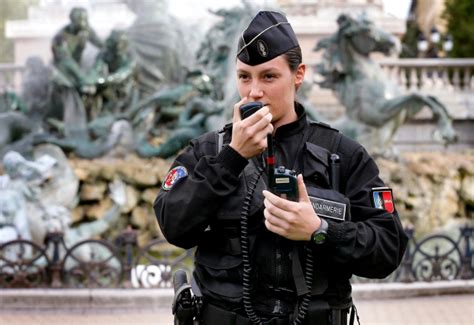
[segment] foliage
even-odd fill
[[[19,19],[23,19],[27,17],[28,6],[29,7],[38,3],[38,0],[1,0],[0,3],[0,62],[12,62],[14,58],[13,55],[13,42],[5,38],[5,26],[7,20]]]
[[[452,35],[454,45],[453,50],[448,54],[452,57],[463,58],[470,57],[474,57],[474,19],[471,18],[474,16],[474,1],[470,0],[446,0],[446,7],[443,16],[447,21],[448,32]]]
[[[402,51],[400,54],[400,58],[414,58],[418,56],[417,42],[420,31],[415,20],[413,19],[408,19],[406,24],[407,28],[406,32],[402,39]]]

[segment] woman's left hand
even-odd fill
[[[320,227],[321,221],[313,208],[310,200],[301,174],[297,176],[299,198],[299,202],[290,201],[280,197],[264,189],[263,194],[265,198],[264,202],[265,208],[264,213],[265,221],[265,225],[268,230],[291,240],[309,241],[313,232]]]

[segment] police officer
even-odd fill
[[[291,26],[280,12],[260,11],[240,37],[236,63],[237,85],[241,99],[234,107],[233,122],[220,131],[208,133],[196,139],[177,157],[164,181],[153,208],[164,235],[170,243],[185,248],[196,247],[194,280],[203,295],[204,303],[201,319],[203,324],[345,324],[352,304],[350,278],[354,275],[371,278],[384,278],[396,269],[402,259],[407,240],[393,203],[392,192],[379,178],[376,164],[361,145],[325,125],[308,121],[303,106],[294,101],[296,92],[303,82],[306,67],[302,62],[300,47]],[[297,172],[298,201],[292,201],[269,192],[264,160],[268,133],[272,133],[277,164]],[[238,108],[244,104],[256,101],[263,102],[265,106],[249,117],[241,119]]]

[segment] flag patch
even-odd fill
[[[383,209],[390,213],[393,213],[395,209],[394,204],[392,192],[392,189],[388,187],[382,187],[378,188],[373,188],[372,191],[372,202],[375,208],[382,209]]]
[[[166,191],[169,191],[179,180],[184,178],[187,177],[188,173],[186,168],[182,166],[177,166],[170,170],[162,184],[162,189]]]

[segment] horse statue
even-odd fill
[[[452,125],[452,121],[445,106],[433,96],[427,96],[417,93],[406,94],[395,83],[391,82],[379,65],[370,58],[370,52],[381,52],[387,56],[399,48],[398,39],[374,26],[372,22],[363,17],[356,19],[344,14],[338,17],[338,31],[332,35],[319,41],[313,51],[325,50],[322,61],[315,69],[323,77],[323,81],[318,83],[321,87],[332,89],[340,102],[346,109],[346,115],[332,124],[344,133],[360,142],[374,155],[390,156],[393,152],[391,141],[398,128],[409,118],[415,115],[425,106],[430,109],[437,123],[437,129],[434,135],[435,139],[446,144],[456,142],[457,136]]]

